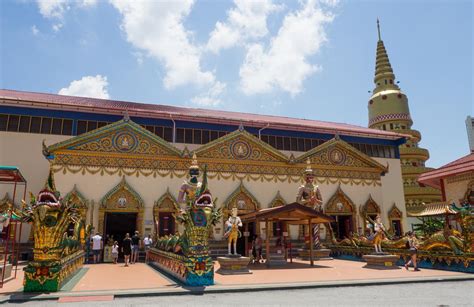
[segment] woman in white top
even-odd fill
[[[119,246],[117,241],[115,241],[112,247],[112,256],[114,264],[117,264],[118,257],[119,251]]]

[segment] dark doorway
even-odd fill
[[[401,237],[402,234],[401,229],[401,221],[399,220],[392,220],[392,226],[394,233],[395,236],[397,237]]]
[[[123,258],[122,250],[121,250],[123,239],[125,238],[125,234],[128,233],[132,236],[136,229],[137,213],[106,213],[105,220],[105,225],[104,244],[107,244],[106,238],[113,236],[113,240],[118,242],[119,246],[119,259]]]
[[[255,234],[255,224],[254,222],[250,222],[249,224],[248,222],[248,229],[249,235],[248,237],[244,237],[245,227],[240,228],[242,235],[238,240],[237,243],[237,252],[241,255],[245,255],[245,242],[247,239],[248,249],[252,248],[251,247],[252,241]]]
[[[175,233],[175,220],[172,212],[160,212],[159,215],[159,236],[161,237],[167,235],[174,235]]]
[[[339,240],[350,237],[353,228],[352,221],[352,216],[348,215],[339,215],[337,216],[333,216],[335,222],[331,223],[331,226],[334,232],[335,237]]]

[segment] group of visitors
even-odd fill
[[[142,241],[139,235],[139,231],[135,231],[134,235],[132,236],[128,233],[126,233],[121,246],[118,243],[118,241],[114,241],[111,247],[111,252],[113,263],[117,264],[120,250],[122,252],[124,257],[125,267],[129,267],[129,264],[133,264],[137,262],[138,258],[139,250],[144,246],[146,253],[146,257],[145,261],[149,260],[148,259],[148,251],[151,246],[153,242],[152,238],[148,234]],[[103,240],[101,235],[97,232],[91,239],[93,258],[93,263],[97,263],[100,262],[100,257],[102,253],[103,247]]]

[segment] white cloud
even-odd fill
[[[78,1],[78,5],[84,7],[92,7],[96,5],[97,5],[98,0],[80,0],[82,1]]]
[[[325,0],[323,4],[316,0],[308,0],[298,11],[289,13],[285,16],[282,24],[276,36],[272,38],[268,47],[258,44],[252,44],[247,49],[246,57],[239,71],[241,89],[246,94],[267,93],[277,88],[295,95],[302,91],[304,80],[321,68],[309,62],[308,57],[317,53],[323,44],[327,40],[325,26],[333,20],[333,14],[320,5],[333,6],[333,1]]]
[[[206,49],[217,54],[222,49],[230,48],[237,45],[242,44],[249,40],[254,40],[266,36],[268,32],[267,25],[267,18],[271,13],[281,9],[281,6],[273,4],[271,0],[247,1],[249,0],[234,0],[235,7],[231,9],[227,12],[227,22],[217,22],[214,30],[210,33],[210,37]]]
[[[109,0],[123,16],[121,27],[130,43],[135,47],[160,61],[165,69],[165,76],[163,81],[165,88],[170,89],[183,85],[190,84],[212,86],[215,82],[215,77],[212,72],[203,70],[200,64],[201,50],[192,43],[192,33],[185,29],[183,22],[190,13],[193,5],[193,0],[177,1],[150,1],[138,0],[134,1],[118,0]]]
[[[226,84],[218,81],[212,86],[211,86],[207,92],[198,96],[194,97],[191,101],[195,104],[201,106],[209,107],[213,107],[217,106],[221,103],[220,96],[222,95],[226,88]]]
[[[57,18],[62,19],[65,12],[66,11],[70,8],[68,2],[70,1],[66,0],[37,0],[37,2],[41,15],[46,18]]]
[[[37,25],[33,25],[31,28],[31,30],[33,34],[34,36],[35,34],[35,36],[39,34],[39,29],[35,26]]]
[[[59,31],[63,26],[63,24],[61,23],[57,23],[55,24],[54,25],[53,23],[52,28],[54,32],[59,32]]]
[[[86,97],[107,99],[111,98],[107,90],[108,82],[106,76],[97,75],[95,76],[86,76],[79,80],[72,81],[68,87],[60,89],[58,94],[63,95],[77,96]]]

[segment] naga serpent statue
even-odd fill
[[[187,285],[196,286],[212,285],[214,278],[214,269],[213,262],[210,256],[208,240],[210,231],[215,224],[221,219],[221,210],[216,208],[207,184],[207,169],[205,166],[204,170],[202,184],[196,181],[186,182],[182,185],[179,201],[186,204],[184,208],[175,205],[176,213],[174,215],[178,223],[184,224],[184,233],[158,238],[155,247],[158,251],[152,249],[150,259],[160,267],[181,280]],[[194,155],[192,164],[189,171],[191,179],[199,177],[199,171],[196,159]]]
[[[34,246],[33,250],[34,258],[25,268],[24,292],[58,291],[64,283],[84,263],[84,254],[82,248],[91,226],[86,227],[73,203],[64,203],[60,197],[60,193],[56,189],[52,169],[49,174],[44,187],[36,197],[30,193],[31,200],[29,205],[23,201],[23,211],[24,221],[32,223],[34,238]],[[73,225],[73,233],[68,236],[68,229]]]

